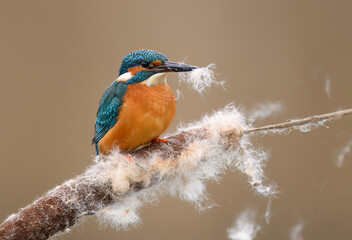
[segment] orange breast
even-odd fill
[[[171,122],[176,112],[176,99],[170,87],[166,84],[160,84],[152,86],[147,86],[139,83],[129,85],[123,100],[123,104],[120,111],[117,122],[104,136],[98,143],[99,152],[105,154],[107,153],[117,145],[121,150],[130,151],[157,138],[161,133],[165,131]]]

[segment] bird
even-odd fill
[[[197,67],[181,63],[173,62],[169,61],[166,55],[156,51],[147,49],[141,49],[129,53],[123,58],[118,77],[105,91],[102,96],[98,107],[94,129],[95,130],[92,142],[95,146],[96,154],[100,154],[107,155],[117,147],[122,151],[127,152],[131,152],[150,144],[150,142],[167,142],[167,140],[158,138],[167,128],[173,120],[176,110],[176,97],[167,82],[167,77],[168,73],[177,72],[187,72],[196,69]]]

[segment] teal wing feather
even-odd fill
[[[95,131],[94,136],[92,140],[92,144],[97,144],[102,137],[116,124],[119,115],[120,109],[123,103],[122,99],[126,92],[127,86],[124,82],[118,82],[114,81],[105,91],[99,103],[99,107],[97,113],[95,127]]]

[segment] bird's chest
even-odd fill
[[[132,84],[128,86],[124,97],[123,98],[123,104],[119,111],[117,122],[104,136],[99,142],[99,152],[106,153],[113,148],[116,144],[121,150],[130,151],[151,141],[159,136],[163,132],[164,132],[171,122],[176,112],[176,99],[170,87],[166,84],[163,83],[150,86],[139,84]]]
[[[120,149],[128,151],[151,141],[159,136],[170,124],[176,112],[176,99],[170,87],[166,84],[159,84],[151,86],[147,86],[142,84],[132,84],[127,87],[125,96],[123,98],[123,104],[120,110],[117,123],[108,133],[106,137],[109,141],[109,144],[116,142]]]
[[[163,118],[169,115],[173,115],[176,108],[176,102],[175,97],[170,87],[166,84],[159,84],[151,86],[147,86],[139,83],[140,84],[132,84],[127,87],[126,93],[123,99],[124,105],[123,103],[122,111],[127,111],[139,118],[146,118],[150,117],[155,118]]]

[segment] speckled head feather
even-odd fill
[[[119,73],[119,75],[121,75],[127,72],[129,68],[141,65],[144,63],[148,63],[148,64],[158,60],[163,64],[167,61],[168,61],[168,59],[164,54],[157,52],[153,50],[141,49],[143,50],[138,50],[130,53],[128,54],[123,58]]]

